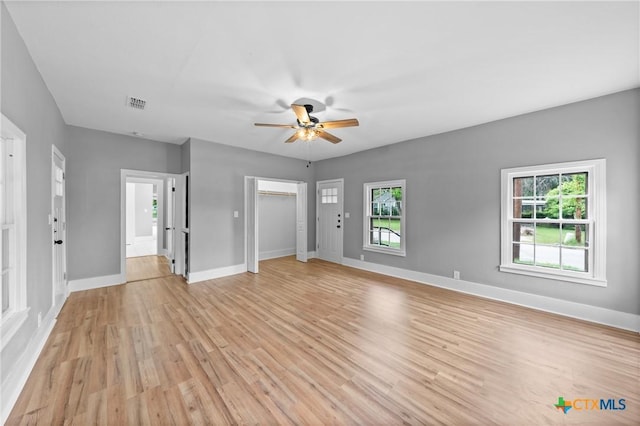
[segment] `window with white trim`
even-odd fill
[[[364,184],[364,228],[363,249],[373,251],[402,256],[406,256],[405,239],[406,225],[405,221],[406,199],[406,183],[404,179],[391,181],[367,183]]]
[[[25,177],[26,167],[25,159],[24,134],[2,114],[2,133],[0,139],[0,255],[0,330],[2,337],[2,346],[4,346],[27,318],[26,299],[26,205]]]
[[[605,159],[594,160],[504,169],[501,175],[502,197],[501,251],[501,271],[601,286],[606,286],[606,220]]]

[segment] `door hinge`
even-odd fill
[[[320,246],[318,242],[317,247],[318,250]]]
[[[172,259],[172,264],[175,264],[175,259]]]
[[[174,187],[172,187],[172,192],[175,192],[176,190],[176,188]]]
[[[63,181],[66,177],[66,175],[64,171],[62,175]]]
[[[63,274],[63,280],[66,280],[67,279],[67,275],[65,271]]]

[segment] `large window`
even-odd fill
[[[24,136],[6,117],[2,116],[2,132],[0,140],[0,226],[1,230],[0,245],[0,303],[1,309],[0,318],[1,346],[5,345],[27,317],[26,302],[26,230],[25,225],[26,210]]]
[[[525,274],[582,283],[605,286],[606,242],[605,160],[586,161],[509,169],[502,170],[502,238],[501,271]]]
[[[406,195],[405,180],[394,180],[396,181],[377,182],[364,184],[364,238],[363,249],[397,255],[405,256],[405,231],[406,226],[405,221]]]

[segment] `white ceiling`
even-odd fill
[[[119,2],[8,2],[7,6],[37,66],[68,124],[125,134],[140,133],[152,140],[179,143],[190,137],[303,159],[318,160],[500,119],[640,86],[639,1],[621,2],[337,2],[179,2],[157,1]],[[358,117],[361,127],[336,129],[331,132],[344,140],[336,146],[322,140],[283,144],[293,130],[253,127],[254,122],[294,124],[295,117],[288,105],[300,98],[311,98],[326,104],[326,110],[313,115],[324,121]],[[144,112],[125,107],[126,96],[140,97],[148,102]]]

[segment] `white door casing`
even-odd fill
[[[66,189],[65,185],[66,171],[66,161],[64,155],[52,144],[52,190],[51,194],[52,200],[51,216],[52,238],[52,258],[53,266],[52,270],[53,286],[53,304],[56,305],[57,300],[65,297],[67,291],[66,266],[66,213],[65,209]]]
[[[259,270],[258,221],[258,190],[257,179],[254,177],[245,177],[245,204],[246,226],[246,233],[247,249],[246,253],[247,261],[247,271],[258,274]]]
[[[174,198],[175,208],[173,216],[174,223],[183,223],[183,204],[185,203],[184,192],[185,190],[184,185],[185,175],[137,170],[125,169],[121,169],[121,213],[120,220],[121,224],[120,231],[120,273],[118,277],[119,282],[126,283],[126,225],[127,221],[126,214],[127,209],[126,188],[126,181],[146,179],[148,180],[153,179],[163,182],[168,178],[175,179],[176,192]],[[175,269],[174,273],[181,275],[185,273],[186,267],[186,249],[184,240],[174,238],[173,242],[174,248]],[[160,199],[158,200],[159,214],[164,209]],[[158,239],[164,234],[157,232]],[[160,191],[158,194],[160,198]]]
[[[269,178],[264,178],[245,176],[245,251],[247,271],[257,273],[259,269],[259,236],[258,219],[259,215],[258,210],[258,180],[267,180],[296,183],[296,259],[303,262],[307,262],[307,183]]]
[[[166,192],[166,225],[164,229],[166,246],[166,256],[169,261],[169,265],[172,273],[175,273],[175,246],[174,242],[175,236],[175,224],[174,220],[175,212],[175,178],[166,178],[165,184]]]
[[[296,207],[296,260],[303,262],[307,262],[307,182],[302,182],[297,184]]]
[[[318,181],[316,185],[317,189],[316,202],[316,214],[317,218],[316,239],[317,258],[336,263],[342,263],[343,251],[343,231],[344,227],[343,198],[344,179],[335,179],[334,180]]]

